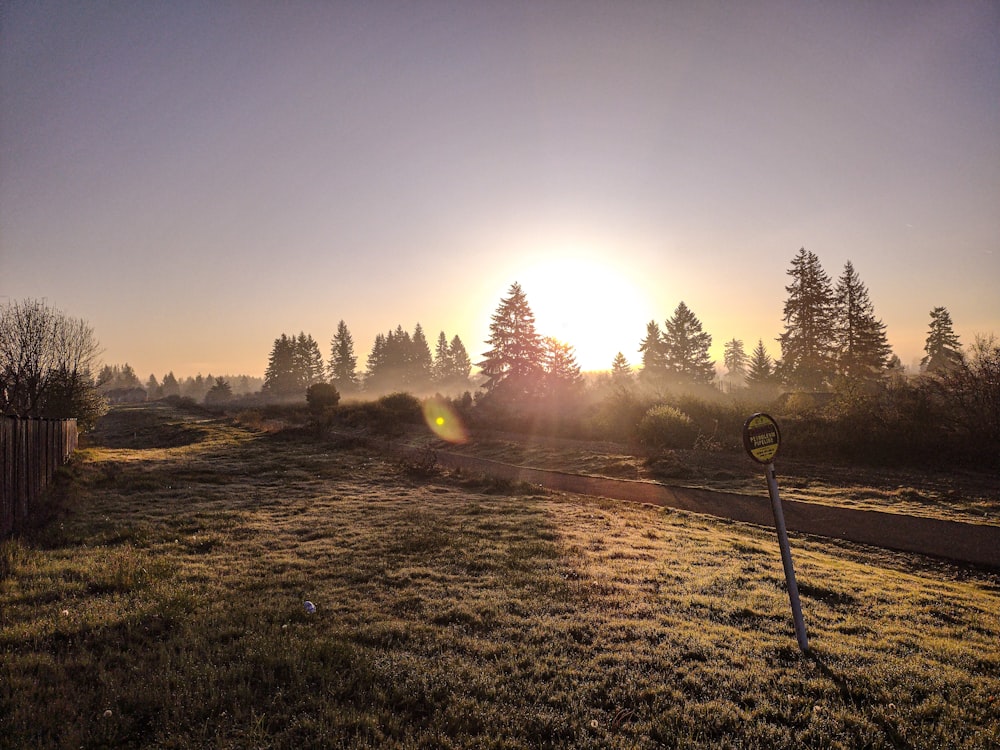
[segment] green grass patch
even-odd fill
[[[803,656],[796,647],[774,531],[655,508],[537,491],[534,487],[436,471],[429,474],[373,454],[364,444],[323,445],[304,434],[276,436],[218,420],[196,422],[202,438],[189,444],[128,449],[95,441],[85,459],[61,477],[48,525],[0,546],[0,747],[346,747],[397,748],[996,747],[1000,737],[1000,582],[995,575],[874,549],[793,536],[792,543],[813,655]],[[159,411],[166,421],[203,416]]]

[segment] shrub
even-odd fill
[[[692,448],[697,434],[697,430],[689,416],[672,406],[664,404],[660,404],[649,409],[643,417],[638,426],[639,439],[644,444],[652,447],[663,448]]]
[[[328,383],[317,383],[309,386],[306,392],[306,400],[309,410],[315,415],[322,414],[328,410],[336,407],[340,399],[340,395],[335,386]]]
[[[393,421],[404,424],[420,424],[423,420],[421,402],[410,393],[398,392],[381,397],[377,403],[386,410]]]

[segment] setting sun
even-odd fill
[[[611,265],[592,258],[567,255],[542,261],[519,271],[518,280],[525,292],[535,316],[537,332],[544,337],[553,337],[574,347],[579,365],[584,370],[608,370],[617,352],[621,351],[632,365],[638,361],[636,351],[651,309],[644,292],[639,285]]]

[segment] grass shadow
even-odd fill
[[[806,658],[813,662],[822,674],[836,686],[845,703],[859,709],[864,707],[866,700],[853,689],[850,682],[843,676],[834,671],[813,649],[806,654]],[[873,711],[869,716],[880,728],[893,747],[899,750],[914,750],[914,746],[905,739],[894,725]]]

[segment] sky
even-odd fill
[[[710,353],[721,363],[724,342],[740,338],[749,354],[759,340],[778,358],[787,272],[800,247],[815,253],[834,282],[850,259],[865,285],[895,353],[909,366],[922,356],[933,306],[947,307],[963,345],[1000,327],[1000,2],[947,2],[435,2],[204,1],[64,2],[0,1],[0,302],[36,298],[92,324],[106,364],[130,363],[139,375],[263,374],[272,344],[281,333],[311,333],[326,357],[339,320],[346,321],[362,368],[377,333],[421,324],[432,347],[440,331],[461,338],[475,363],[487,348],[490,317],[515,281],[522,284],[541,333],[573,344],[584,369],[607,369],[619,350],[635,365],[649,319],[663,324],[683,300],[714,339]]]

